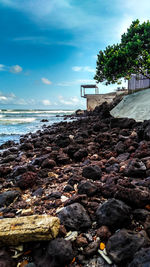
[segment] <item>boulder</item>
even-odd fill
[[[60,218],[61,224],[62,224],[67,228],[73,230],[83,230],[91,226],[91,221],[86,211],[83,206],[79,203],[74,203],[70,205],[69,205],[61,210],[58,214],[59,220]]]
[[[146,267],[150,266],[150,248],[147,248],[143,249],[143,248],[135,254],[133,260],[128,266],[129,267]]]
[[[91,179],[96,180],[100,179],[102,175],[102,172],[100,167],[96,165],[90,165],[92,166],[88,166],[84,168],[83,169],[82,175],[83,177]]]
[[[134,254],[144,246],[147,244],[147,241],[144,235],[145,234],[139,233],[141,232],[138,233],[124,229],[118,231],[113,235],[110,237],[107,243],[106,248],[108,254],[113,261],[118,264],[122,262],[123,263],[124,263],[131,260],[134,256]]]
[[[50,159],[48,159],[48,158],[44,160],[41,165],[41,168],[50,168],[50,169],[56,166],[56,162],[54,160]]]
[[[127,225],[128,224],[130,220],[130,216],[131,208],[128,206],[123,202],[119,200],[113,199],[109,199],[109,200],[99,206],[96,212],[97,219],[99,226],[105,225],[108,226],[113,229],[118,229],[119,227],[123,227],[123,225]]]

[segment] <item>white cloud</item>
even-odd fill
[[[1,64],[0,65],[0,71],[5,71],[6,69],[5,70],[5,65]]]
[[[82,67],[77,66],[73,66],[75,67],[72,67],[72,70],[76,72],[83,70],[82,69]]]
[[[70,86],[85,84],[92,84],[90,83],[94,84],[93,83],[95,84],[95,81],[91,79],[80,79],[72,81],[67,81],[61,82],[56,85],[61,86],[67,86],[65,87]]]
[[[52,105],[51,104],[50,100],[46,99],[44,100],[42,100],[42,104],[46,106]]]
[[[23,70],[21,66],[17,65],[12,66],[10,68],[10,72],[17,74],[18,73],[22,72],[22,70]]]
[[[45,84],[49,85],[53,83],[52,82],[46,78],[42,77],[44,78],[41,78],[41,81]]]
[[[15,74],[22,72],[22,70],[23,70],[21,66],[18,65],[8,66],[1,64],[0,65],[0,71],[8,71]]]
[[[76,66],[72,67],[72,70],[76,72],[82,71],[85,72],[95,73],[95,69],[90,67],[91,66]]]
[[[70,105],[68,106],[72,105],[75,106],[81,103],[82,101],[82,100],[75,96],[68,99],[64,99],[64,98],[61,94],[58,98],[60,103],[64,105]]]

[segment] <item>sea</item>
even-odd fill
[[[65,115],[69,115],[74,113],[74,110],[13,110],[1,109],[0,112],[0,145],[4,143],[9,140],[14,140],[12,141],[18,142],[20,138],[20,136],[30,132],[34,133],[38,130],[42,129],[43,124],[48,125],[46,126],[51,125],[55,123],[58,123],[64,120],[65,116]],[[48,120],[48,122],[42,122],[40,121],[44,119]]]

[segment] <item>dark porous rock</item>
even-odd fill
[[[61,192],[57,191],[55,192],[51,192],[53,193],[49,194],[48,199],[60,199],[62,194]]]
[[[79,149],[78,151],[74,153],[73,158],[77,161],[79,161],[86,157],[87,157],[88,154],[87,149],[86,149],[82,148],[84,149]]]
[[[88,181],[85,181],[81,182],[78,186],[78,193],[81,194],[87,194],[88,196],[92,196],[96,193],[97,189],[97,187],[92,183]]]
[[[130,216],[131,208],[128,206],[123,202],[119,200],[113,199],[109,199],[109,200],[99,206],[96,212],[97,219],[99,226],[104,225],[108,226],[113,229],[118,229],[118,228],[128,224],[130,220]]]
[[[93,180],[97,180],[101,178],[102,174],[101,168],[99,166],[95,165],[93,165],[83,168],[82,176],[86,178],[93,179]]]
[[[150,237],[150,215],[148,215],[144,224],[144,227],[149,237]]]
[[[74,190],[73,186],[72,186],[68,184],[68,185],[65,186],[63,191],[65,192],[69,192],[74,191]]]
[[[2,206],[11,204],[14,200],[14,199],[20,195],[20,192],[18,191],[14,191],[15,190],[11,191],[7,191],[3,193],[0,194],[0,207],[2,207]]]
[[[129,205],[135,208],[143,208],[150,203],[150,194],[149,190],[145,187],[128,188],[123,186],[117,185],[116,188],[116,192],[114,192],[114,197],[123,201]]]
[[[15,177],[20,175],[28,171],[36,172],[34,171],[36,171],[36,168],[32,165],[28,164],[30,165],[18,166],[16,166],[13,170],[12,176]]]
[[[65,134],[62,134],[58,136],[57,137],[55,140],[56,145],[62,148],[63,148],[67,147],[70,143],[70,141],[69,137],[64,135]]]
[[[37,190],[33,192],[33,196],[42,196],[43,192],[43,189],[41,187],[37,189]]]
[[[124,118],[112,118],[111,121],[110,125],[112,129],[113,128],[128,129],[132,129],[133,127],[136,123],[134,119]]]
[[[134,256],[134,255],[138,250],[147,245],[147,241],[145,237],[142,232],[137,233],[135,232],[124,229],[120,229],[122,230],[116,232],[115,234],[110,237],[107,243],[106,248],[108,254],[112,260],[116,263],[124,263],[130,261],[131,261]]]
[[[119,172],[119,168],[120,168],[118,163],[115,163],[113,164],[108,167],[106,167],[106,172],[109,173],[115,172],[115,173]]]
[[[68,184],[72,186],[74,186],[74,185],[79,183],[82,179],[82,177],[78,176],[80,177],[78,177],[74,175],[70,177],[68,181]]]
[[[129,158],[130,154],[131,153],[125,152],[127,153],[119,154],[119,155],[116,159],[118,162],[122,162],[127,160]]]
[[[98,241],[93,241],[95,242],[91,242],[85,249],[84,247],[83,254],[88,257],[93,255],[98,253],[97,252],[97,251],[99,247],[99,243],[101,242]]]
[[[127,266],[129,267],[149,267],[150,265],[150,248],[143,248],[135,254],[134,257],[133,261]]]
[[[66,152],[67,152],[68,156],[72,159],[74,158],[74,154],[80,149],[80,146],[78,145],[69,145]]]
[[[125,175],[131,177],[129,176],[134,177],[145,177],[146,173],[146,167],[144,163],[138,159],[132,159],[134,160],[130,160],[127,166],[124,171],[124,173]]]
[[[33,150],[34,147],[32,143],[28,142],[29,143],[24,143],[20,146],[20,150],[26,150],[24,151]]]
[[[11,162],[16,160],[17,154],[11,154],[9,155],[2,160],[2,163],[6,163]]]
[[[59,220],[60,218],[61,224],[62,224],[67,228],[73,230],[83,230],[91,226],[91,221],[86,211],[83,206],[79,203],[74,203],[62,209],[58,214]]]
[[[46,159],[42,162],[41,167],[42,168],[50,168],[50,169],[56,166],[56,162],[54,160],[50,159]]]
[[[25,173],[17,177],[17,180],[16,185],[22,189],[23,190],[29,188],[30,188],[34,185],[36,184],[37,180],[37,174],[33,172],[28,171],[28,172]]]
[[[121,141],[119,141],[115,146],[115,150],[117,153],[118,154],[124,153],[125,149],[125,146],[123,142]]]
[[[48,122],[48,120],[47,119],[43,119],[39,122]]]
[[[135,209],[133,212],[133,214],[134,218],[138,221],[144,222],[149,214],[150,217],[150,212],[148,210],[142,209]]]
[[[63,239],[64,238],[57,238],[51,241],[50,242],[47,251],[47,257],[48,257],[50,261],[48,262],[51,264],[47,266],[58,267],[64,267],[72,262],[72,261],[74,257],[74,253],[73,251],[71,242]]]
[[[0,251],[0,267],[15,267],[16,265],[12,258],[6,250],[5,248],[1,248]]]
[[[57,164],[65,164],[63,165],[68,164],[70,163],[70,159],[66,154],[62,153],[58,155],[56,159]]]
[[[102,227],[98,228],[97,232],[97,236],[100,237],[101,240],[107,240],[111,235],[111,233],[108,227],[106,226],[100,226]]]
[[[0,166],[0,177],[6,176],[7,175],[11,172],[11,168],[6,166]]]

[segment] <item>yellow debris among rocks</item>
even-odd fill
[[[31,215],[33,216],[28,216],[13,218],[9,218],[1,219],[0,222],[0,245],[6,244],[11,245],[16,245],[23,242],[38,241],[43,240],[48,240],[52,239],[56,237],[59,231],[60,223],[59,218],[50,216],[51,215]]]

